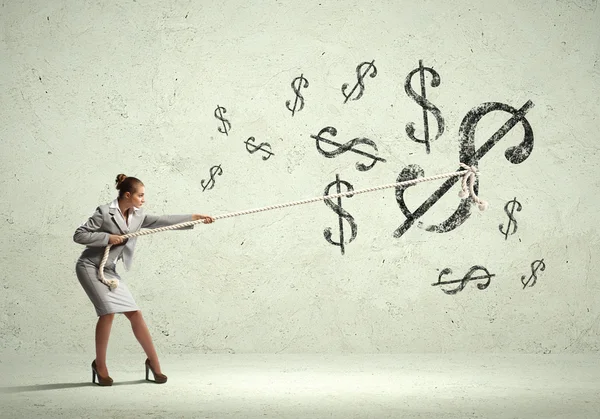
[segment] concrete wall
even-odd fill
[[[330,184],[334,194],[337,176],[357,190],[412,178],[422,169],[424,176],[457,171],[460,160],[479,166],[478,194],[490,204],[486,212],[460,202],[458,181],[444,193],[441,180],[422,183],[397,196],[394,187],[342,198],[345,251],[324,239],[327,227],[338,242],[340,216],[322,201],[225,219],[184,232],[165,232],[139,237],[133,270],[119,268],[146,317],[159,352],[518,352],[545,353],[598,351],[600,330],[598,234],[600,63],[600,8],[596,0],[550,1],[274,1],[166,1],[144,0],[103,2],[39,1],[4,1],[0,6],[0,97],[1,191],[0,222],[0,351],[93,352],[96,315],[75,276],[74,265],[82,247],[72,242],[73,231],[101,204],[115,199],[114,179],[118,172],[141,178],[146,185],[146,211],[156,214],[200,213],[218,215],[323,195]],[[117,317],[108,351],[141,351],[124,317]],[[429,145],[410,139],[406,126],[413,121],[417,140],[425,141],[425,122],[421,105],[420,59],[423,66]],[[406,221],[429,197],[433,205],[409,226]],[[309,83],[301,88],[303,109],[291,85],[301,74]],[[514,122],[490,148],[483,147],[508,120]],[[368,170],[357,170],[356,163],[370,164],[374,159],[355,150],[381,158]],[[345,144],[364,137],[347,151],[324,140]],[[335,127],[337,136],[322,131],[323,142],[315,139],[325,127]],[[253,149],[250,137],[274,154]],[[433,72],[439,75],[439,86],[431,86]],[[212,185],[210,169],[221,168]],[[218,120],[219,106],[229,124]]]

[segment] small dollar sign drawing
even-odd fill
[[[371,72],[370,77],[373,78],[377,75],[377,70],[374,64],[374,59],[370,62],[364,62],[358,65],[356,69],[357,75],[357,82],[352,89],[347,95],[346,90],[350,84],[344,83],[342,86],[342,92],[345,98],[344,103],[348,101],[358,87],[360,89],[358,92],[356,97],[351,100],[357,100],[361,98],[365,89],[363,81],[367,75],[370,70]],[[361,70],[366,66],[364,73]]]
[[[218,105],[217,104],[217,108],[215,110],[214,115],[217,119],[221,121],[223,126],[223,130],[221,127],[218,127],[218,131],[225,134],[226,135],[228,135],[228,131],[231,130],[231,124],[228,119],[224,118],[223,114],[227,112],[225,108]]]
[[[446,268],[441,271],[438,278],[438,282],[431,285],[436,286],[455,283],[461,283],[457,288],[449,290],[442,289],[443,292],[450,295],[455,294],[463,290],[468,282],[470,281],[482,279],[488,279],[485,283],[476,285],[479,290],[485,290],[489,285],[491,281],[491,277],[495,276],[495,274],[490,274],[488,270],[484,267],[479,265],[473,265],[470,269],[465,275],[462,279],[457,280],[443,281],[440,279],[445,275],[452,274],[452,270],[450,268]],[[486,273],[484,275],[476,276],[471,276],[478,270],[482,270]]]
[[[516,197],[512,200],[507,202],[504,209],[509,218],[508,224],[506,228],[506,233],[503,229],[504,224],[500,224],[499,227],[500,232],[505,235],[505,241],[509,233],[512,222],[513,231],[509,234],[514,234],[517,230],[517,222],[513,215],[516,206],[516,211],[521,211],[522,207],[521,203],[517,201]],[[509,213],[508,206],[512,204],[511,208]]]
[[[291,102],[290,100],[286,101],[286,107],[292,112],[292,116],[294,116],[295,112],[303,109],[304,105],[304,99],[300,91],[301,87],[308,88],[309,84],[308,80],[303,77],[303,73],[298,77],[297,77],[292,81],[291,86],[296,96],[294,102],[293,108],[290,107]],[[299,107],[297,109],[298,103]]]
[[[333,210],[338,215],[339,223],[339,242],[332,241],[332,231],[329,227],[324,230],[324,238],[331,244],[340,246],[341,254],[344,255],[345,250],[343,222],[344,218],[350,225],[351,229],[351,236],[347,243],[351,242],[356,238],[357,232],[357,226],[352,215],[342,208],[342,196],[337,196],[337,204],[334,204],[331,198],[325,198],[324,200],[325,204]],[[336,180],[327,185],[324,192],[324,196],[328,196],[330,190],[333,185],[336,185],[337,194],[341,194],[341,186],[342,184],[346,186],[348,193],[354,190],[352,185],[348,182],[339,179],[339,175],[336,173]],[[352,194],[348,194],[347,197],[352,197]]]
[[[203,190],[204,192],[206,189],[210,189],[209,190],[213,188],[215,184],[215,176],[217,175],[221,176],[223,172],[220,164],[216,166],[211,167],[210,172],[210,178],[205,185],[205,181],[204,178],[201,182],[202,187],[203,185]]]
[[[328,158],[333,158],[345,152],[350,151],[372,159],[374,159],[370,165],[366,165],[362,163],[356,163],[357,170],[362,171],[368,171],[379,161],[386,162],[386,160],[355,148],[353,146],[360,144],[365,144],[371,146],[377,151],[378,149],[375,143],[371,140],[367,138],[356,138],[343,145],[334,141],[322,137],[322,134],[326,132],[333,136],[337,136],[337,130],[333,127],[328,126],[320,130],[318,135],[312,135],[310,136],[316,140],[316,147],[321,154]],[[321,148],[320,142],[324,142],[339,147],[333,151],[326,151]]]
[[[422,60],[419,60],[419,67],[411,71],[408,75],[405,82],[405,90],[408,96],[417,102],[423,109],[424,134],[425,140],[418,139],[415,135],[415,125],[412,121],[406,125],[406,131],[409,137],[414,141],[420,143],[425,143],[426,151],[429,155],[430,151],[430,142],[438,139],[443,134],[445,127],[445,123],[440,110],[426,98],[425,75],[425,71],[429,72],[432,76],[431,87],[438,87],[441,80],[439,74],[432,68],[423,66]],[[434,139],[430,139],[428,115],[428,111],[432,112],[436,119],[438,127],[438,131]],[[417,94],[412,88],[411,83],[412,78],[418,71],[420,75],[421,95]]]
[[[255,138],[253,137],[249,137],[244,143],[246,144],[246,148],[249,153],[252,154],[260,150],[261,151],[266,153],[267,155],[263,155],[261,159],[266,160],[271,157],[270,156],[274,154],[274,153],[270,151],[271,147],[269,143],[263,142],[258,146],[254,144]],[[265,148],[262,147],[268,147],[268,150]]]
[[[528,285],[531,287],[534,286],[537,280],[537,276],[536,274],[538,270],[543,271],[545,270],[545,266],[544,259],[540,259],[540,260],[533,261],[531,265],[532,272],[531,276],[528,278],[526,282],[524,282],[526,275],[521,276],[521,282],[523,285],[523,289],[525,289]],[[529,285],[529,282],[533,279],[533,282]]]

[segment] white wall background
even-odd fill
[[[484,102],[502,102],[518,109],[530,99],[535,106],[525,115],[534,130],[534,149],[527,160],[514,166],[503,157],[506,149],[523,141],[523,125],[517,124],[480,162],[480,196],[491,204],[485,213],[475,209],[463,225],[447,233],[430,233],[415,225],[399,239],[392,234],[404,221],[393,188],[343,199],[343,206],[356,220],[359,233],[343,254],[322,237],[325,227],[337,232],[338,216],[322,202],[227,219],[189,231],[159,233],[139,238],[133,271],[120,270],[144,312],[159,352],[486,352],[571,353],[597,351],[600,345],[598,229],[598,114],[600,110],[600,8],[596,0],[544,1],[289,1],[34,1],[0,3],[0,140],[1,148],[0,265],[0,351],[57,352],[93,352],[96,315],[75,276],[74,265],[82,247],[72,242],[73,231],[100,205],[115,198],[114,177],[121,172],[141,178],[146,183],[147,211],[158,214],[198,212],[215,215],[319,196],[337,174],[358,189],[395,182],[401,170],[409,164],[420,164],[427,176],[454,171],[459,165],[460,123],[469,110]],[[404,126],[412,120],[423,137],[422,109],[404,91],[405,78],[421,60],[441,75],[440,87],[428,87],[427,96],[442,112],[447,129],[426,154],[424,146],[408,139]],[[384,162],[365,172],[356,171],[355,162],[367,160],[349,152],[329,160],[318,153],[313,137],[325,126],[336,126],[340,143],[362,136],[375,141]],[[482,265],[495,275],[487,289],[479,291],[474,280],[454,296],[433,285],[444,268],[453,269],[445,279],[461,279],[472,265]],[[341,84],[356,84],[356,66],[374,59],[378,76],[365,79],[364,97],[344,103]],[[459,204],[458,183],[420,219],[425,225],[443,222]],[[124,317],[115,322],[108,351],[141,351]],[[482,118],[474,140],[479,148],[512,115],[496,111]],[[293,116],[284,103],[295,98],[289,83],[302,73],[308,80],[304,108]],[[503,206],[515,197],[522,205],[516,233],[505,238],[498,226],[509,221]],[[409,188],[405,199],[413,211],[442,184],[441,180]],[[274,155],[267,161],[247,152],[244,141],[252,136],[271,145]],[[533,287],[522,288],[521,275],[531,276],[533,262],[543,258],[546,267]],[[225,106],[231,129],[228,136],[217,132],[216,105]],[[201,182],[216,164],[224,169],[212,190],[202,191]],[[436,133],[435,117],[428,113],[432,135]],[[418,91],[418,73],[412,86]]]

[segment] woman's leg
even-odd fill
[[[99,316],[95,332],[96,354],[96,367],[99,375],[104,376],[109,376],[106,361],[107,348],[111,329],[114,317],[114,313]]]
[[[158,358],[149,330],[143,317],[141,311],[124,312],[124,315],[130,320],[133,332],[136,338],[140,343],[156,373],[162,374]]]

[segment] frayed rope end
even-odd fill
[[[110,290],[112,291],[117,288],[119,284],[119,280],[115,278],[109,278],[103,277],[105,278],[101,278],[101,282],[102,282],[109,287]]]

